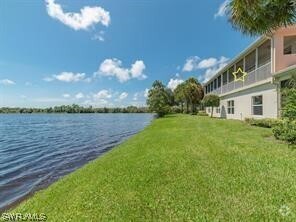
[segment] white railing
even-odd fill
[[[244,82],[240,81],[233,81],[225,85],[222,85],[221,88],[219,88],[207,94],[222,94],[230,92],[236,89],[242,88],[242,87],[250,85],[263,80],[267,79],[272,76],[271,69],[271,62],[267,63],[253,71],[249,72],[245,78],[245,80]]]

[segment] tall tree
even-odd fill
[[[166,94],[167,92],[169,106],[174,106],[175,104],[175,100],[173,91],[169,88],[165,88]]]
[[[175,102],[179,105],[181,105],[181,111],[183,114],[184,109],[184,105],[186,102],[185,88],[186,86],[185,82],[184,82],[180,84],[175,88],[174,93]]]
[[[296,0],[230,0],[228,4],[226,9],[229,19],[233,26],[235,28],[243,32],[244,34],[255,35],[267,34],[278,28],[283,26],[287,26],[295,23],[296,19]]]
[[[169,112],[170,108],[170,99],[168,94],[164,86],[161,81],[156,80],[153,84],[151,89],[149,90],[148,95],[147,103],[149,107],[150,110],[156,112],[160,118],[161,117],[162,117]]]
[[[220,100],[219,96],[213,94],[209,94],[205,96],[203,100],[203,103],[205,107],[211,107],[211,117],[213,117],[213,109],[214,107],[218,107],[220,104]]]
[[[204,96],[204,93],[202,85],[200,84],[196,78],[190,77],[189,79],[185,81],[185,96],[186,94],[188,98],[191,106],[191,112],[192,114],[196,113],[196,106],[200,103]]]

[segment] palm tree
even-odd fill
[[[180,84],[175,88],[174,93],[174,97],[177,104],[181,104],[181,113],[183,113],[184,102],[185,103],[186,103],[185,86],[186,86],[185,82],[184,82]]]
[[[210,94],[206,95],[203,99],[203,102],[204,106],[209,107],[211,107],[211,119],[213,116],[213,111],[214,107],[219,107],[220,103],[220,99],[218,95]]]
[[[186,86],[185,91],[187,93],[184,93],[188,96],[191,107],[191,112],[192,114],[196,113],[196,106],[200,103],[204,96],[204,93],[202,85],[198,82],[198,80],[192,77],[185,81]]]
[[[296,4],[295,0],[230,0],[228,4],[226,9],[229,19],[233,26],[235,28],[239,30],[245,34],[253,35],[269,34],[274,30],[278,28],[283,26],[287,26],[295,23],[296,19]]]

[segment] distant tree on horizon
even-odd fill
[[[65,105],[57,106],[46,108],[23,108],[15,107],[11,108],[7,107],[0,107],[0,113],[19,113],[23,114],[30,113],[147,113],[148,111],[147,107],[139,107],[133,106],[123,107],[118,107],[110,108],[106,107],[100,108],[95,108],[91,106],[88,107],[80,106],[76,104],[71,104],[73,105]]]

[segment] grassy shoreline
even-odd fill
[[[171,221],[208,221],[216,220],[229,221],[296,220],[296,152],[283,143],[279,143],[272,138],[271,130],[249,126],[239,121],[223,120],[186,115],[172,115],[165,118],[155,120],[141,132],[131,138],[112,150],[84,167],[65,177],[48,188],[35,194],[12,211],[20,213],[45,213],[50,221]],[[283,216],[282,211],[288,209],[288,214]]]

